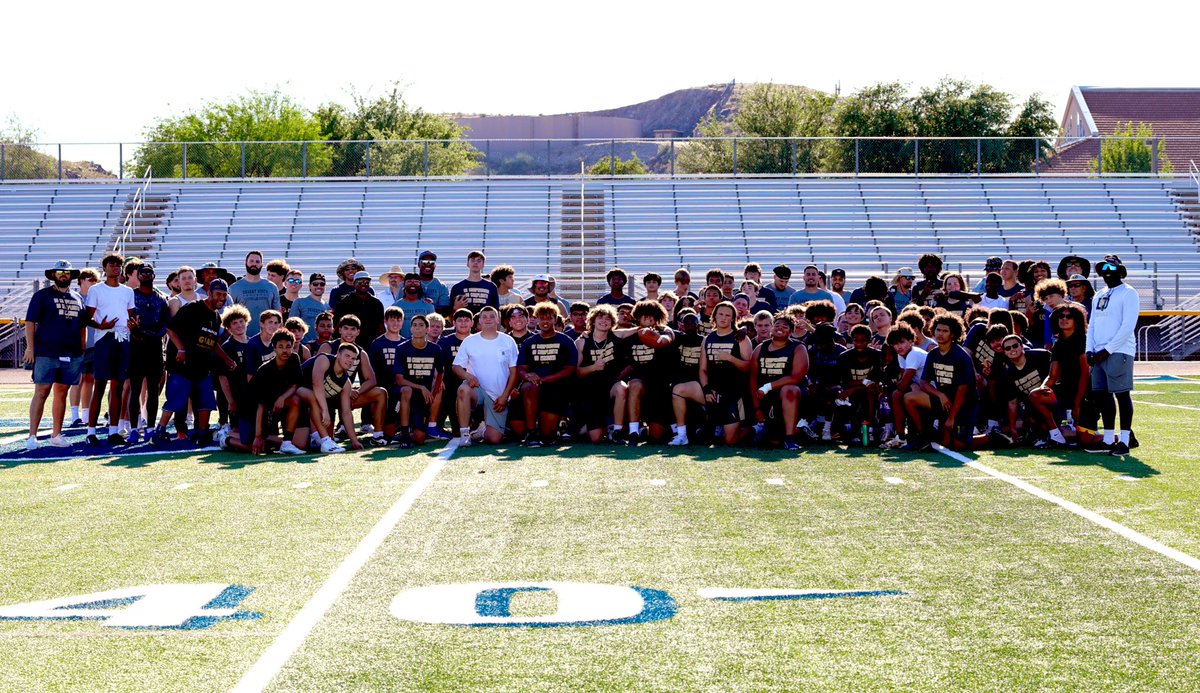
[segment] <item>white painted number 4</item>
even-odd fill
[[[96,593],[0,607],[0,620],[100,620],[105,627],[135,629],[190,629],[205,628],[220,620],[260,618],[261,614],[237,610],[237,606],[254,589],[225,583],[202,584],[162,584],[112,590]]]

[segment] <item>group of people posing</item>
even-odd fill
[[[52,284],[33,295],[26,318],[25,362],[34,370],[28,448],[36,450],[46,400],[52,401],[51,447],[69,447],[63,425],[87,426],[87,444],[168,443],[172,437],[244,452],[335,452],[391,443],[405,448],[455,436],[465,445],[513,440],[534,447],[570,440],[631,445],[646,443],[780,446],[791,451],[822,442],[921,451],[936,443],[956,450],[1007,446],[1072,447],[1122,456],[1138,444],[1131,433],[1134,336],[1140,301],[1118,256],[1106,255],[1094,268],[1103,285],[1096,291],[1090,278],[1093,263],[1079,256],[1064,257],[1053,274],[1047,261],[988,259],[975,287],[928,253],[887,281],[874,275],[851,291],[844,270],[804,266],[800,286],[791,286],[792,268],[779,264],[767,280],[756,262],[743,266],[741,279],[722,269],[710,269],[694,291],[689,270],[676,270],[670,290],[657,272],[643,275],[640,300],[630,295],[628,274],[616,267],[605,275],[609,291],[592,302],[563,300],[552,276],[534,275],[524,294],[515,288],[515,268],[501,264],[485,275],[485,255],[473,250],[466,258],[467,277],[448,288],[436,276],[437,254],[421,251],[414,272],[394,266],[377,279],[353,258],[340,263],[327,297],[327,279],[250,251],[240,280],[215,263],[172,270],[160,291],[155,268],[137,258],[105,257],[100,272],[60,262],[44,272]],[[107,389],[107,431],[97,433]]]

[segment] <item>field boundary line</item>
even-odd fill
[[[257,693],[265,689],[300,647],[312,630],[346,589],[352,580],[383,543],[417,499],[432,483],[448,462],[460,443],[460,438],[453,438],[433,459],[418,478],[389,509],[357,546],[340,564],[240,680],[233,690],[236,693]]]
[[[1062,498],[1020,479],[1004,473],[935,443],[934,448],[939,452],[971,468],[1010,484],[1034,496],[1054,504],[1093,523],[1105,528],[1141,546],[1182,564],[1196,571],[1200,571],[1200,560],[1194,557],[1165,545],[1143,534],[1068,500]]]
[[[1140,404],[1180,409],[1192,411],[1200,411],[1200,407],[1189,406],[1155,402],[1144,400],[1133,400],[1135,403]]]

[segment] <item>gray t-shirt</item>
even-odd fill
[[[306,344],[314,342],[317,338],[315,326],[316,319],[319,314],[330,309],[326,304],[309,294],[294,301],[289,312],[289,317],[297,317],[304,321],[309,328],[303,340]]]
[[[234,303],[244,305],[250,314],[250,320],[247,326],[247,336],[252,337],[259,334],[259,316],[268,309],[281,310],[278,289],[270,281],[262,280],[253,283],[242,279],[233,283],[229,288],[229,297]]]

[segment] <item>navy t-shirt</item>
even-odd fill
[[[397,350],[405,341],[404,339],[396,340],[389,339],[386,333],[372,340],[368,350],[368,357],[379,383],[394,392],[396,388],[394,378],[390,375],[396,372],[395,366]]]
[[[459,295],[464,295],[467,300],[467,307],[472,313],[476,313],[485,306],[491,306],[499,309],[499,297],[497,287],[491,282],[485,279],[479,281],[463,280],[455,284],[450,290],[450,301],[452,306]]]
[[[247,354],[251,344],[240,342],[231,337],[221,344],[223,351],[235,362],[236,366],[233,370],[224,372],[229,382],[232,395],[239,406],[246,402],[247,396],[249,376],[253,376],[257,370],[258,363],[251,369],[247,369]]]
[[[262,364],[275,358],[274,348],[270,343],[264,344],[261,339],[261,335],[255,335],[249,339],[245,346],[246,362],[246,368],[247,374],[252,376]]]
[[[544,339],[540,334],[534,334],[524,341],[519,350],[518,364],[541,378],[558,372],[566,366],[576,366],[578,354],[574,341],[557,331],[553,336]]]
[[[611,305],[615,306],[622,305],[635,305],[636,301],[632,297],[625,295],[615,298],[611,294],[611,292],[601,297],[597,300],[595,305]]]
[[[975,378],[974,363],[969,353],[959,345],[951,345],[949,352],[943,354],[940,348],[929,351],[922,375],[922,381],[931,383],[942,393],[952,396],[957,386],[967,386],[968,400],[974,390]]]
[[[446,366],[441,349],[436,345],[427,342],[423,348],[417,348],[411,339],[400,345],[395,352],[394,375],[401,375],[407,380],[425,387],[432,391],[436,375],[444,372]]]
[[[84,302],[82,297],[74,291],[61,292],[54,287],[48,287],[38,291],[31,297],[25,319],[36,323],[37,327],[34,336],[34,356],[54,358],[78,356],[82,354],[81,330],[85,325],[83,315]]]

